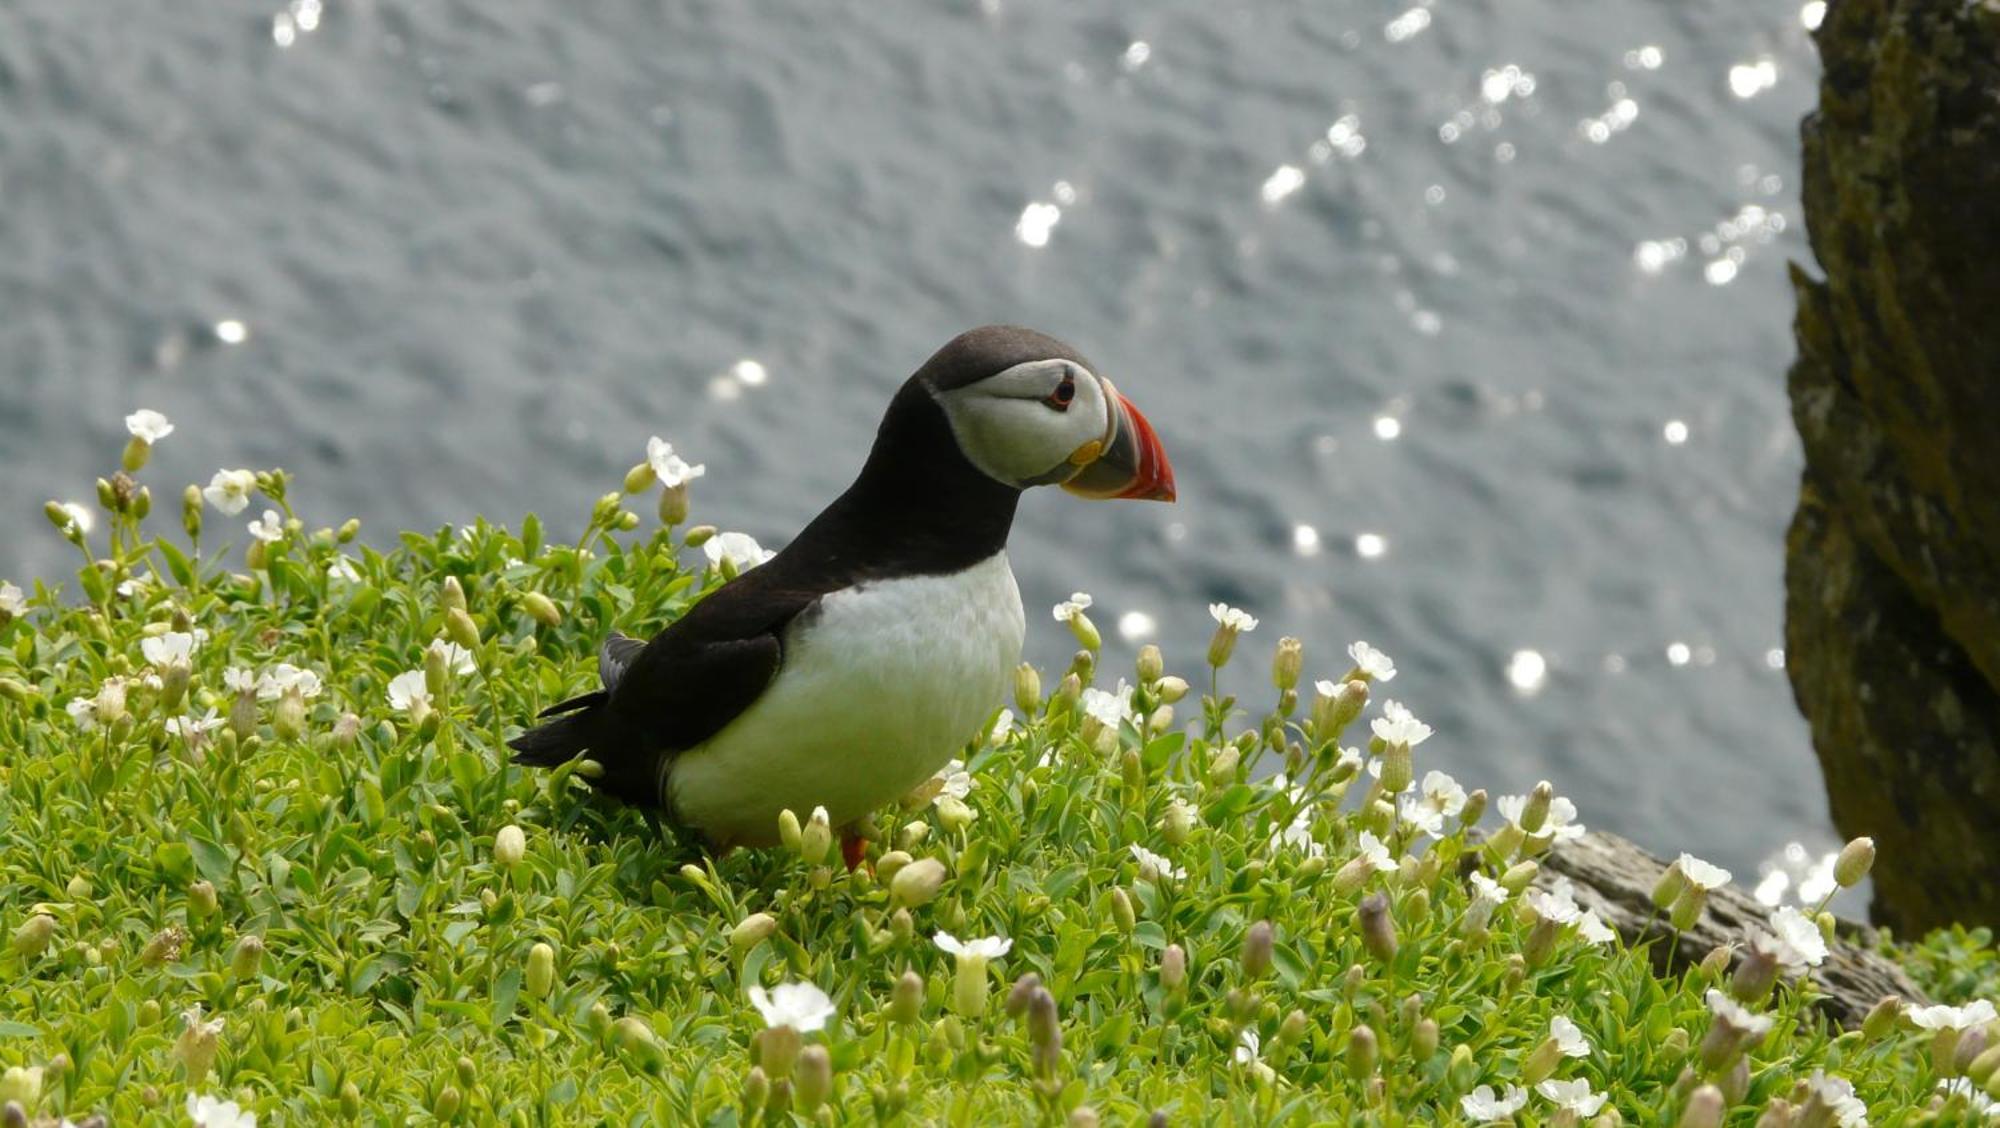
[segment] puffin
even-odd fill
[[[1035,330],[996,324],[960,333],[924,362],[894,393],[857,479],[773,557],[725,582],[646,642],[614,632],[598,652],[599,689],[551,706],[509,743],[518,764],[551,767],[585,755],[598,766],[584,777],[598,789],[673,829],[683,843],[718,853],[777,844],[781,812],[825,809],[851,869],[863,855],[858,823],[923,783],[971,740],[1009,691],[1026,632],[1023,607],[1005,549],[1020,497],[1028,489],[1052,484],[1083,498],[1175,500],[1174,475],[1149,420],[1073,347]]]

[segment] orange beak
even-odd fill
[[[1111,409],[1110,431],[1097,458],[1062,485],[1065,490],[1091,499],[1133,499],[1175,501],[1176,493],[1172,469],[1157,434],[1143,414],[1107,381],[1102,381]]]

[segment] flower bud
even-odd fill
[[[911,1025],[920,1020],[924,998],[924,981],[915,971],[905,971],[893,985],[888,1012],[890,1021],[903,1025]]]
[[[891,901],[909,907],[918,907],[931,901],[941,889],[947,876],[944,864],[934,858],[922,858],[909,863],[897,871],[890,883]]]
[[[440,603],[447,610],[465,611],[468,605],[462,584],[455,575],[447,575],[440,586]]]
[[[636,495],[644,492],[659,480],[649,461],[642,461],[629,469],[621,484],[623,493],[630,495]]]
[[[303,735],[305,726],[306,708],[302,691],[295,685],[282,691],[273,716],[273,731],[281,738],[288,740],[297,740]]]
[[[814,1044],[804,1048],[799,1055],[794,1076],[794,1108],[809,1116],[823,1105],[832,1092],[832,1068],[828,1051],[823,1045]]]
[[[1793,1107],[1790,1102],[1780,1098],[1773,1098],[1755,1123],[1754,1128],[1793,1128],[1795,1122],[1793,1116]]]
[[[1282,692],[1292,690],[1297,686],[1303,666],[1303,644],[1297,637],[1286,636],[1280,639],[1274,656],[1272,677],[1275,688]]]
[[[1110,892],[1110,900],[1113,920],[1121,933],[1128,935],[1136,928],[1136,914],[1134,906],[1125,889],[1115,885]]]
[[[251,980],[258,974],[266,949],[264,941],[257,934],[246,934],[240,938],[232,951],[230,967],[232,975],[239,981]]]
[[[547,997],[553,985],[555,969],[555,953],[552,946],[544,942],[538,942],[531,947],[528,957],[525,975],[525,984],[530,997],[539,1000]]]
[[[761,1123],[761,1113],[772,1092],[768,1076],[762,1066],[754,1065],[746,1073],[741,1092],[741,1098],[744,1108],[743,1123]]]
[[[1184,698],[1189,691],[1189,686],[1185,679],[1173,675],[1169,675],[1159,679],[1156,689],[1157,696],[1163,704],[1173,704]]]
[[[636,1058],[648,1072],[657,1069],[665,1060],[665,1053],[650,1025],[637,1016],[627,1015],[616,1020],[611,1026],[611,1036],[614,1043],[622,1050]],[[792,1037],[797,1037],[795,1030]]]
[[[509,869],[521,862],[525,855],[526,844],[524,831],[519,825],[509,824],[500,829],[496,836],[493,851],[493,859],[498,866]]]
[[[214,886],[206,880],[197,880],[189,886],[187,911],[190,919],[203,919],[215,913],[218,907],[218,897]]]
[[[1656,910],[1665,911],[1670,909],[1678,899],[1688,883],[1678,860],[1668,865],[1656,882],[1651,892],[1651,902]]]
[[[458,608],[453,608],[447,612],[445,625],[446,633],[451,640],[469,651],[477,650],[480,642],[479,630],[466,611]]]
[[[65,887],[65,894],[71,901],[79,901],[91,899],[93,892],[93,886],[87,877],[79,873],[71,877]]]
[[[876,860],[875,877],[878,882],[886,886],[891,885],[896,874],[913,860],[912,855],[903,849],[892,849],[885,852]]]
[[[1369,697],[1369,687],[1367,682],[1357,678],[1342,682],[1334,695],[1328,729],[1318,734],[1323,739],[1331,739],[1357,718],[1365,707]]]
[[[1092,1107],[1088,1105],[1079,1105],[1069,1113],[1065,1123],[1067,1128],[1101,1128],[1101,1119]]]
[[[1349,1035],[1346,1051],[1346,1065],[1349,1076],[1356,1080],[1363,1080],[1374,1075],[1379,1057],[1379,1042],[1370,1025],[1362,1024],[1355,1027]]]
[[[1245,977],[1252,980],[1261,978],[1270,972],[1274,953],[1274,938],[1272,924],[1267,920],[1260,920],[1252,925],[1246,932],[1242,947],[1241,958],[1242,967]]]
[[[177,711],[189,687],[192,674],[190,667],[185,662],[177,662],[160,671],[161,687],[158,695],[160,712],[170,714]]]
[[[1094,653],[1100,649],[1102,644],[1100,632],[1085,613],[1079,609],[1067,616],[1066,622],[1072,634],[1085,651]]]
[[[1541,830],[1546,823],[1554,795],[1553,786],[1547,781],[1540,781],[1528,797],[1518,821],[1521,830],[1531,836]]]
[[[2000,1043],[1985,1048],[1964,1065],[1964,1072],[1974,1085],[1988,1088],[1996,1075],[2000,1075]]]
[[[1178,991],[1185,981],[1187,969],[1185,951],[1177,944],[1169,944],[1162,952],[1159,962],[1159,978],[1163,987],[1170,992]]]
[[[1524,942],[1521,954],[1529,968],[1538,969],[1547,964],[1552,956],[1561,933],[1562,926],[1549,917],[1538,917]]]
[[[1434,1019],[1426,1017],[1418,1022],[1412,1031],[1410,1038],[1410,1053],[1414,1062],[1421,1063],[1428,1061],[1436,1052],[1439,1046],[1440,1038],[1439,1027]]]
[[[956,833],[966,830],[977,818],[977,812],[962,800],[950,794],[946,794],[938,797],[934,805],[939,825],[947,831]]]
[[[1563,1058],[1560,1043],[1553,1037],[1547,1037],[1523,1060],[1521,1068],[1521,1079],[1524,1086],[1531,1088],[1552,1075]]]
[[[202,495],[198,486],[190,484],[183,493],[182,523],[184,530],[191,539],[198,539],[202,530],[203,512]]]
[[[1539,872],[1539,863],[1529,860],[1516,863],[1503,872],[1497,882],[1510,893],[1518,895],[1534,881]]]
[[[801,834],[800,857],[808,865],[819,865],[825,860],[831,847],[832,835],[828,813],[822,805],[814,809]]]
[[[34,1107],[39,1101],[45,1084],[45,1070],[40,1067],[7,1067],[0,1077],[0,1105],[7,1106],[8,1114],[7,1128],[14,1128],[14,1124],[27,1125],[25,1109]]]
[[[1226,666],[1232,655],[1238,635],[1238,628],[1223,622],[1218,625],[1207,650],[1207,662],[1210,667],[1219,668]]]
[[[1384,793],[1395,795],[1408,790],[1414,782],[1412,755],[1409,745],[1402,743],[1387,745],[1382,755],[1379,782]]]
[[[358,534],[361,523],[359,518],[351,517],[342,523],[336,531],[336,539],[339,544],[346,544],[352,542]]]
[[[662,524],[668,526],[677,526],[686,521],[690,511],[689,486],[684,482],[663,489],[657,507],[657,515]]]
[[[1038,986],[1028,994],[1026,1014],[1033,1072],[1037,1078],[1046,1081],[1053,1079],[1059,1071],[1062,1037],[1056,1004],[1050,992]]]
[[[454,1085],[446,1085],[438,1093],[432,1104],[432,1114],[439,1121],[448,1122],[456,1118],[462,1106],[462,1092]]]
[[[1125,787],[1136,792],[1144,787],[1145,780],[1143,764],[1138,748],[1125,748],[1120,755],[1120,768],[1121,780]]]
[[[1469,793],[1459,816],[1460,825],[1469,828],[1474,826],[1479,822],[1487,807],[1489,798],[1485,789],[1481,788]]]
[[[1777,981],[1780,970],[1779,959],[1763,944],[1754,942],[1744,948],[1730,982],[1729,991],[1732,996],[1745,1003],[1757,1003],[1767,997]]]
[[[1234,783],[1240,760],[1240,752],[1233,746],[1227,746],[1214,753],[1208,765],[1207,778],[1211,786],[1217,788],[1227,787]]]
[[[775,917],[765,912],[757,912],[748,915],[733,928],[728,935],[728,943],[734,953],[742,955],[777,932],[779,924]]]
[[[34,959],[48,949],[56,931],[57,923],[53,916],[46,914],[36,914],[30,916],[17,930],[13,938],[13,946],[16,953],[26,959]]]
[[[1678,1128],[1721,1128],[1725,1107],[1722,1092],[1713,1085],[1703,1085],[1691,1095],[1678,1123]]]
[[[1398,949],[1398,942],[1387,896],[1376,892],[1363,899],[1357,910],[1357,920],[1364,948],[1379,960],[1387,964],[1395,959]]]
[[[1678,931],[1686,931],[1698,922],[1706,906],[1707,894],[1705,890],[1691,882],[1686,884],[1674,902],[1670,914],[1670,924]]]
[[[203,1021],[198,1003],[184,1014],[184,1028],[171,1050],[172,1056],[181,1062],[185,1070],[188,1084],[193,1087],[200,1087],[207,1077],[219,1050],[219,1037],[222,1027],[221,1019]]]
[[[558,627],[562,621],[562,613],[555,603],[545,595],[537,591],[529,591],[523,597],[523,606],[531,618],[543,626],[551,628]]]
[[[1735,952],[1734,946],[1729,944],[1714,945],[1698,964],[1698,971],[1701,977],[1710,983],[1718,982],[1727,970]]]
[[[1876,854],[1875,842],[1869,837],[1857,837],[1846,844],[1838,855],[1834,868],[1835,881],[1843,888],[1851,888],[1867,877],[1872,868]]]
[[[1018,663],[1014,671],[1013,688],[1015,706],[1025,718],[1033,718],[1040,710],[1042,703],[1042,694],[1040,676],[1034,666],[1026,662]]]
[[[778,817],[779,837],[785,848],[795,853],[802,849],[802,831],[799,818],[790,808],[782,809]]]

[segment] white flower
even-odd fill
[[[439,638],[433,640],[427,648],[427,652],[440,654],[448,670],[456,676],[468,676],[476,670],[475,660],[471,651],[449,640]]]
[[[1139,864],[1141,877],[1151,881],[1172,880],[1180,880],[1186,878],[1186,871],[1173,865],[1170,860],[1137,844],[1130,844],[1129,849],[1132,856]]]
[[[1053,608],[1053,614],[1056,621],[1067,623],[1089,608],[1093,601],[1091,596],[1084,592],[1073,592],[1069,600],[1056,603]]]
[[[1521,1109],[1528,1100],[1528,1093],[1519,1086],[1507,1085],[1503,1095],[1496,1095],[1491,1086],[1482,1084],[1461,1098],[1461,1108],[1466,1116],[1477,1121],[1486,1122],[1508,1119]]]
[[[808,982],[791,982],[782,984],[768,992],[760,985],[753,985],[749,991],[751,1001],[769,1027],[789,1026],[803,1034],[823,1029],[827,1020],[834,1012],[834,1006],[830,998],[818,987]]]
[[[720,567],[726,559],[740,572],[762,564],[774,556],[775,552],[762,548],[754,538],[747,534],[733,531],[718,533],[705,542],[702,548],[711,565]]]
[[[1275,851],[1285,847],[1300,850],[1309,858],[1323,857],[1325,850],[1324,846],[1314,838],[1311,832],[1311,812],[1302,812],[1287,825],[1274,831],[1270,839],[1270,848]]]
[[[1480,872],[1475,871],[1469,877],[1474,890],[1474,900],[1485,902],[1492,906],[1497,906],[1505,902],[1509,896],[1508,890],[1497,881]]]
[[[248,506],[252,492],[256,489],[256,475],[248,469],[226,470],[215,471],[208,486],[202,490],[203,497],[219,511],[227,516],[237,516]]]
[[[941,782],[939,794],[934,798],[934,802],[947,796],[963,801],[969,794],[974,782],[972,777],[961,760],[951,759],[933,777]]]
[[[1731,875],[1729,871],[1683,852],[1679,855],[1678,862],[1682,873],[1689,883],[1706,892],[1720,888],[1730,883]]]
[[[1964,1099],[1967,1108],[1976,1116],[1987,1119],[1989,1123],[2000,1123],[2000,1102],[1995,1101],[1977,1088],[1969,1077],[1955,1077],[1938,1081],[1938,1092],[1946,1098],[1959,1097]]]
[[[253,671],[239,667],[230,667],[224,671],[223,680],[225,689],[233,693],[241,693],[247,690],[252,691],[258,689],[259,679]]]
[[[1239,632],[1253,631],[1258,625],[1258,620],[1240,609],[1233,608],[1224,603],[1218,602],[1209,605],[1209,613],[1222,627]]]
[[[391,706],[399,711],[413,711],[420,705],[428,707],[431,701],[423,670],[411,670],[395,676],[387,685],[387,694]]]
[[[204,1022],[202,1016],[202,1008],[199,1002],[183,1011],[184,1029],[191,1034],[210,1036],[219,1036],[224,1029],[225,1019],[219,1015]]]
[[[1910,1007],[1905,1012],[1911,1022],[1920,1028],[1933,1031],[1949,1029],[1963,1032],[1995,1020],[1996,1012],[1994,1004],[1985,1000],[1977,1000],[1962,1006],[1952,1006],[1940,1004],[1922,1007]]]
[[[934,942],[940,949],[958,958],[972,957],[984,960],[996,959],[1007,954],[1011,949],[1011,939],[995,936],[985,937],[962,941],[947,932],[940,930],[934,936]]]
[[[1362,830],[1358,837],[1358,856],[1367,862],[1371,868],[1379,872],[1390,872],[1398,869],[1398,863],[1384,843],[1368,830]]]
[[[690,465],[674,453],[672,445],[658,436],[652,436],[647,442],[647,462],[664,485],[670,489],[679,487],[705,474],[705,464]]]
[[[294,666],[288,663],[280,663],[258,680],[257,687],[259,697],[265,700],[272,700],[282,696],[288,691],[296,690],[302,699],[316,698],[322,691],[322,680],[316,672]]]
[[[1415,717],[1399,703],[1393,700],[1386,700],[1382,706],[1384,715],[1373,720],[1371,726],[1374,735],[1390,745],[1404,745],[1412,748],[1420,744],[1430,736],[1433,730]]]
[[[201,640],[198,635],[186,632],[169,631],[157,636],[142,638],[141,643],[142,653],[148,662],[159,668],[188,665]]]
[[[10,582],[0,582],[0,613],[19,615],[26,611],[26,602],[22,589]]]
[[[243,1109],[234,1101],[220,1100],[211,1096],[189,1093],[186,1105],[187,1114],[193,1124],[202,1128],[256,1128],[257,1119],[254,1113]]]
[[[359,583],[361,577],[352,559],[345,555],[335,555],[327,564],[327,574],[329,578],[347,583]]]
[[[148,573],[139,573],[119,583],[115,589],[120,596],[130,598],[140,596],[144,594],[155,586],[154,578]]]
[[[148,444],[155,443],[174,432],[174,426],[163,413],[152,409],[140,409],[125,416],[125,424],[130,434]]]
[[[1348,652],[1356,667],[1364,676],[1374,681],[1385,682],[1396,677],[1396,668],[1393,661],[1385,654],[1364,641],[1356,641],[1348,647]]]
[[[1775,1023],[1770,1016],[1758,1014],[1747,1009],[1721,991],[1711,988],[1706,993],[1706,1001],[1712,1013],[1716,1019],[1752,1038],[1761,1038],[1769,1032]]]
[[[1419,793],[1404,798],[1402,809],[1403,818],[1432,838],[1443,838],[1445,821],[1462,813],[1466,800],[1466,792],[1450,775],[1431,769],[1424,776]]]
[[[1550,920],[1559,925],[1565,925],[1576,922],[1581,917],[1581,911],[1574,899],[1572,888],[1567,878],[1557,877],[1548,889],[1534,888],[1524,894],[1524,901],[1540,917]]]
[[[1608,1094],[1593,1093],[1587,1079],[1564,1081],[1552,1079],[1541,1082],[1536,1090],[1562,1110],[1575,1112],[1582,1116],[1595,1115],[1608,1099]]]
[[[223,724],[223,720],[214,709],[210,709],[202,716],[198,717],[191,715],[169,718],[165,722],[166,732],[193,740],[206,734]]]
[[[1575,1058],[1588,1057],[1591,1051],[1590,1043],[1573,1021],[1563,1016],[1558,1015],[1551,1018],[1550,1036],[1557,1044],[1559,1051],[1565,1056]]]
[[[274,543],[284,538],[284,520],[276,510],[266,508],[261,519],[248,523],[247,529],[256,540],[266,543]]]
[[[1239,1041],[1233,1052],[1234,1061],[1239,1065],[1251,1065],[1259,1059],[1261,1051],[1261,1040],[1256,1030],[1247,1026],[1240,1032]]]
[[[1868,1128],[1867,1107],[1856,1095],[1852,1083],[1844,1078],[1829,1075],[1820,1070],[1816,1070],[1806,1082],[1809,1092],[1817,1095],[1821,1102],[1833,1110],[1841,1128]]]
[[[97,713],[94,701],[89,698],[80,697],[71,699],[65,706],[65,710],[77,724],[81,731],[89,732],[97,728]]]
[[[1081,695],[1080,704],[1086,714],[1108,727],[1115,728],[1132,717],[1131,701],[1133,689],[1121,678],[1114,691],[1108,692],[1094,687],[1086,688]]]
[[[1816,922],[1794,907],[1785,905],[1773,913],[1770,922],[1776,938],[1779,942],[1779,958],[1785,965],[1816,967],[1826,959],[1829,953],[1825,939]]]
[[[1618,935],[1592,910],[1585,910],[1577,921],[1579,937],[1589,943],[1602,945],[1614,942]]]

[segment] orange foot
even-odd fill
[[[841,854],[848,872],[853,872],[864,860],[866,845],[866,840],[850,830],[842,833],[841,844]]]

